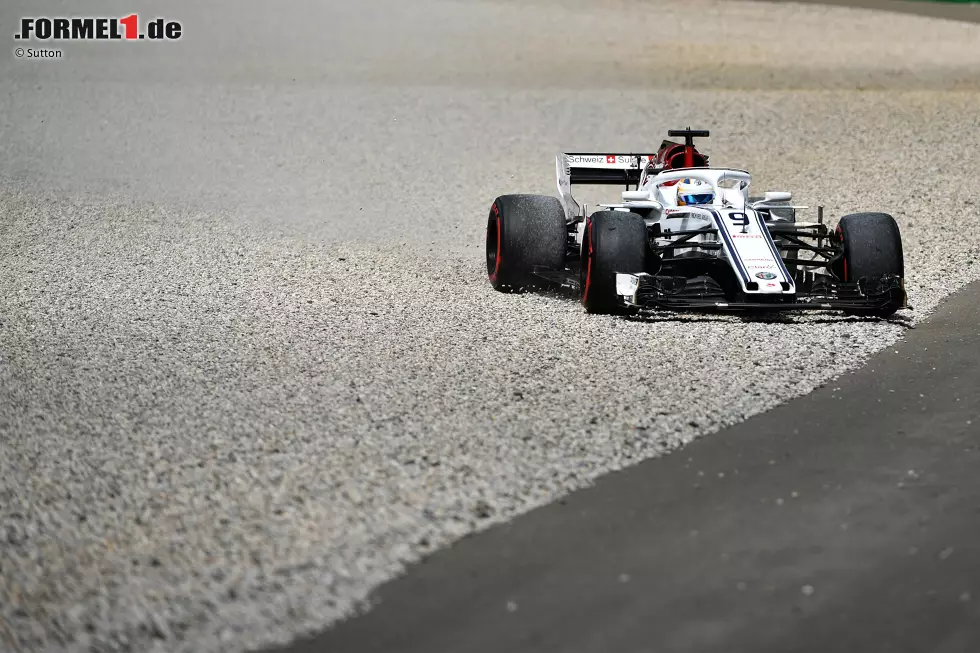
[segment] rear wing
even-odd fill
[[[586,185],[638,185],[642,171],[656,155],[652,154],[618,153],[563,153],[558,156],[559,167],[563,167],[570,184]]]
[[[631,185],[638,187],[642,172],[649,163],[656,158],[656,154],[614,153],[559,153],[556,158],[556,163],[559,193],[569,222],[573,221],[582,214],[582,207],[572,198],[571,185],[623,185],[628,191]]]

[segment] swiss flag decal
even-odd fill
[[[606,162],[609,164],[613,164],[617,161],[616,160],[614,155],[607,155],[606,158]]]

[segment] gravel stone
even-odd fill
[[[425,554],[589,484],[599,475],[660,455],[826,384],[900,338],[950,293],[980,276],[979,204],[968,181],[979,177],[980,26],[845,8],[710,0],[659,0],[649,13],[626,1],[546,0],[317,3],[285,43],[269,27],[284,24],[280,7],[178,1],[166,10],[187,26],[186,38],[165,48],[71,43],[56,63],[0,59],[0,486],[0,650],[229,652],[284,642],[361,610],[370,591]],[[865,209],[892,212],[905,240],[912,317],[883,321],[820,314],[769,321],[724,316],[664,315],[634,320],[585,315],[576,300],[556,294],[499,295],[486,282],[482,242],[489,203],[500,193],[554,191],[553,155],[557,150],[655,147],[670,127],[709,127],[711,161],[753,171],[757,190],[787,189],[831,218]],[[696,29],[733,35],[696,50],[637,50],[661,29],[687,33]],[[0,24],[47,11],[37,3],[15,0],[0,7]],[[221,17],[222,34],[203,35]]]

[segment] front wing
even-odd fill
[[[616,274],[616,287],[619,298],[627,306],[640,309],[683,310],[756,311],[845,310],[874,312],[892,307],[909,308],[903,279],[896,275],[886,275],[877,280],[864,278],[849,282],[842,282],[830,277],[818,277],[808,284],[799,285],[794,296],[758,296],[761,301],[752,301],[744,296],[733,298],[719,296],[714,292],[704,290],[704,286],[689,284],[681,277],[639,274]]]

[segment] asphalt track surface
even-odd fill
[[[376,609],[342,624],[317,639],[285,649],[292,653],[400,651],[406,653],[494,653],[498,651],[808,653],[835,651],[966,653],[980,649],[980,400],[980,283],[959,293],[896,346],[872,358],[866,366],[809,395],[692,444],[681,451],[602,478],[596,485],[440,552],[378,592]]]
[[[233,651],[285,642],[349,616],[369,593],[427,554],[585,487],[602,475],[672,451],[820,387],[896,341],[951,292],[980,276],[978,221],[980,28],[958,22],[820,6],[699,0],[658,2],[647,12],[634,2],[471,0],[370,1],[362,2],[232,3],[93,1],[83,8],[90,15],[164,14],[185,24],[185,38],[170,44],[70,43],[59,61],[17,60],[11,51],[0,63],[0,646],[17,651]],[[893,211],[905,239],[913,314],[889,323],[822,315],[772,322],[667,315],[643,322],[587,317],[572,299],[548,295],[504,296],[489,290],[481,259],[487,205],[501,192],[554,192],[552,154],[560,149],[631,149],[658,144],[668,128],[688,125],[712,128],[711,161],[749,168],[760,189],[792,189],[801,202],[826,205],[828,218],[867,208]],[[3,29],[27,15],[63,15],[68,3],[9,1],[0,5]],[[664,31],[680,37],[655,50],[642,45]],[[709,44],[686,35],[716,34]]]

